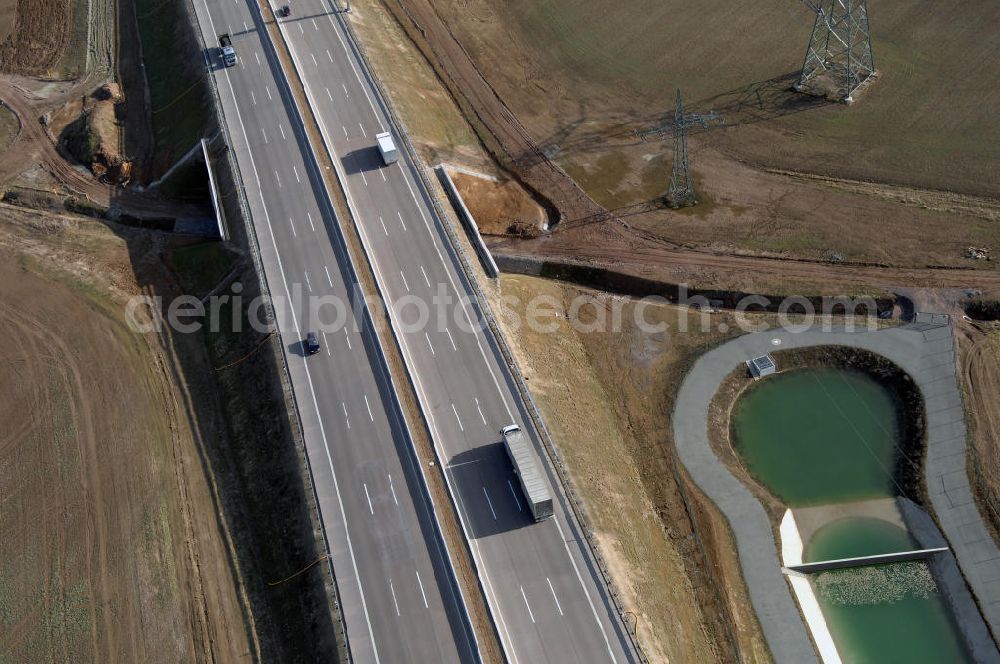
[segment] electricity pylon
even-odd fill
[[[875,75],[875,70],[866,0],[803,0],[817,15],[796,90],[805,91],[816,78],[828,74],[837,94],[847,103],[851,103],[855,92]]]
[[[646,140],[650,137],[659,137],[669,132],[674,136],[674,154],[673,169],[670,186],[666,197],[669,205],[674,208],[696,204],[696,200],[690,170],[688,147],[688,131],[690,126],[697,125],[707,128],[709,122],[718,119],[718,115],[713,111],[706,114],[686,114],[684,110],[682,94],[678,88],[674,116],[672,121],[667,121],[649,129],[635,132],[641,140]]]

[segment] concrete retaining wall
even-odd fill
[[[812,638],[813,643],[823,664],[841,664],[841,659],[810,580],[806,575],[794,574],[787,578]],[[781,559],[785,565],[796,565],[801,563],[804,547],[797,523],[792,510],[787,509],[779,527]],[[809,661],[804,655],[798,661]]]
[[[499,276],[500,271],[482,237],[479,231],[477,223],[465,204],[445,165],[441,164],[434,167],[445,190],[465,228],[472,244],[488,277],[494,279]]]
[[[955,622],[975,662],[1000,663],[1000,655],[979,609],[963,578],[954,554],[949,550],[928,560],[931,573],[941,594],[955,618]],[[907,498],[897,497],[897,505],[909,532],[923,546],[941,546],[946,540],[930,515]]]
[[[224,213],[220,203],[221,195],[218,188],[218,184],[215,177],[207,140],[203,137],[200,142],[201,149],[209,181],[210,193],[220,237],[223,240],[230,240]]]

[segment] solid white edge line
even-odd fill
[[[425,608],[429,608],[429,607],[424,589],[418,570],[415,570],[415,572]]]
[[[530,618],[533,624],[536,623],[533,613],[529,604],[524,590],[522,585],[518,587],[520,587],[520,591],[526,607]]]

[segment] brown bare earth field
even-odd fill
[[[13,20],[13,26],[0,44],[0,71],[25,75],[46,75],[59,61],[70,38],[73,0],[17,0]]]
[[[712,314],[708,329],[701,329],[700,315],[672,306],[649,306],[644,315],[649,324],[667,324],[666,332],[644,333],[635,325],[635,301],[538,278],[504,275],[494,296],[507,335],[594,525],[602,551],[628,607],[638,615],[638,637],[653,662],[736,662],[737,648],[745,661],[764,662],[770,659],[746,597],[725,521],[707,501],[700,500],[676,469],[671,430],[671,402],[689,365],[701,352],[732,334],[718,331],[722,322],[736,329],[731,314]],[[549,298],[563,315],[544,314],[539,321],[554,328],[550,331],[534,330],[524,324],[528,300],[535,297]],[[580,310],[580,320],[594,327],[580,331],[569,324],[565,314],[574,298],[583,295],[594,299]],[[617,331],[611,323],[618,308],[623,323]]]
[[[0,0],[0,43],[7,39],[14,27],[15,19],[15,13],[17,4],[17,0]]]
[[[848,178],[903,183],[930,188],[998,196],[1000,187],[992,165],[1000,149],[1000,130],[992,120],[1000,106],[1000,58],[992,48],[1000,7],[989,0],[975,0],[944,8],[909,0],[869,5],[878,80],[853,107],[815,102],[788,92],[786,78],[799,70],[814,18],[803,3],[769,0],[742,7],[723,0],[707,0],[693,5],[679,0],[623,0],[611,6],[598,0],[443,0],[433,5],[490,83],[542,148],[558,144],[571,160],[576,152],[612,147],[624,130],[654,122],[673,109],[676,88],[683,89],[691,111],[714,109],[723,115],[725,149],[748,161]]]
[[[242,661],[250,650],[237,593],[197,450],[180,403],[181,397],[156,338],[135,333],[126,324],[122,308],[127,297],[139,292],[126,242],[98,222],[0,206],[0,343],[4,349],[0,372],[4,433],[0,440],[0,486],[4,487],[0,521],[0,661]]]
[[[992,528],[994,537],[1000,542],[1000,398],[1000,323],[994,322],[963,322],[957,330],[960,376],[971,435],[971,452],[969,463],[970,477],[977,494],[981,511]]]
[[[545,210],[531,199],[529,195],[513,180],[495,181],[458,172],[451,172],[452,179],[481,232],[491,234],[535,234],[543,228],[547,220]]]

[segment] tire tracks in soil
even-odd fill
[[[86,471],[77,475],[83,494],[87,521],[85,554],[88,571],[88,583],[96,595],[90,602],[92,653],[96,661],[108,661],[123,654],[118,648],[117,631],[111,621],[112,592],[110,587],[107,542],[108,525],[104,511],[106,505],[103,486],[98,471],[101,465],[93,419],[93,406],[89,400],[75,355],[60,336],[47,333],[44,325],[34,318],[8,307],[3,310],[3,320],[20,331],[16,338],[40,340],[45,339],[45,346],[38,341],[25,357],[36,357],[39,371],[55,369],[63,384],[74,429],[81,468]],[[39,412],[52,412],[53,405],[47,394]],[[59,581],[61,585],[65,582],[65,574],[60,574]],[[128,661],[138,661],[134,651]],[[97,650],[102,643],[106,648],[104,653]],[[66,590],[63,586],[61,590],[65,597]],[[98,639],[98,630],[104,635]],[[67,652],[67,662],[72,658]]]

